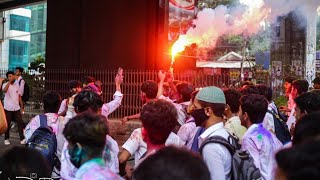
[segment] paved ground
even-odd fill
[[[23,146],[25,145],[20,145],[20,141],[18,133],[17,134],[17,130],[18,129],[14,128],[12,129],[11,130],[10,134],[10,138],[9,140],[11,144],[9,145],[4,145],[4,135],[1,135],[0,140],[0,155],[1,157],[4,153],[6,151],[10,149],[15,146]]]

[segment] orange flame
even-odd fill
[[[171,51],[172,61],[171,59],[171,64],[172,66],[174,62],[174,58],[178,53],[183,51],[187,45],[191,44],[189,40],[190,39],[187,39],[185,35],[181,35],[177,41],[176,41],[172,47]]]

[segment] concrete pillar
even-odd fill
[[[305,68],[306,70],[304,76],[307,81],[308,81],[310,86],[312,86],[312,80],[315,78],[316,74],[316,36],[317,20],[317,16],[316,11],[313,13],[309,13],[307,17],[306,37],[306,59]]]

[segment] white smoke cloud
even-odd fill
[[[214,9],[204,9],[198,13],[197,19],[194,20],[195,28],[190,28],[185,36],[178,39],[178,41],[183,41],[187,38],[189,43],[197,43],[199,47],[214,47],[219,37],[226,34],[234,35],[245,34],[250,35],[258,33],[262,26],[267,22],[270,24],[276,22],[278,16],[284,16],[294,11],[299,16],[303,17],[301,21],[306,17],[316,15],[317,9],[320,5],[320,0],[248,0],[239,0],[240,2],[237,6],[229,8],[223,5],[219,6]]]

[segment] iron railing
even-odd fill
[[[67,86],[68,81],[73,80],[77,80],[81,81],[85,76],[92,76],[101,81],[102,83],[102,95],[104,102],[108,102],[112,100],[115,89],[114,79],[117,72],[117,70],[97,70],[75,69],[47,69],[44,73],[36,75],[24,75],[29,78],[25,78],[30,87],[31,93],[30,101],[26,107],[26,111],[42,111],[42,97],[45,90],[53,90],[58,92],[64,99],[71,95]],[[110,118],[121,118],[125,116],[135,114],[139,112],[142,105],[140,97],[140,85],[147,80],[153,80],[157,81],[158,77],[158,71],[154,70],[124,70],[124,81],[121,87],[122,92],[124,95],[121,106],[116,111],[110,115]],[[198,88],[208,86],[229,87],[237,82],[230,78],[229,74],[213,74],[215,75],[206,74],[202,71],[185,71],[183,72],[175,72],[175,79],[177,80],[190,82]],[[271,86],[270,75],[257,75],[256,78],[257,82]],[[6,69],[0,69],[0,77],[5,77]],[[277,96],[280,96],[280,90],[273,93]]]

